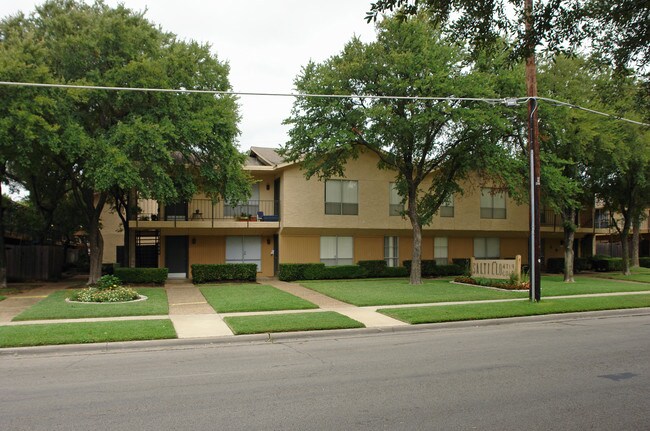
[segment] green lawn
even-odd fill
[[[335,312],[313,312],[311,313],[297,313],[250,316],[237,316],[225,317],[224,320],[230,327],[236,335],[260,333],[283,332],[336,329],[357,328],[361,328],[365,327],[363,324],[348,317]]]
[[[210,305],[219,313],[240,312],[310,309],[319,308],[315,304],[268,285],[250,284],[229,284],[225,285],[207,286],[199,288]]]
[[[423,280],[423,284],[418,286],[409,285],[408,280],[402,279],[383,280],[378,278],[368,280],[342,281],[305,281],[300,283],[306,287],[342,301],[359,306],[409,304],[500,299],[521,298],[529,296],[527,291],[498,291],[475,286],[451,284],[448,279]]]
[[[161,288],[135,288],[139,293],[149,298],[145,301],[126,303],[83,304],[79,303],[69,303],[64,300],[71,295],[74,290],[64,290],[55,292],[15,317],[13,321],[56,319],[92,318],[101,317],[135,316],[154,315],[168,315],[168,305],[166,291]]]
[[[601,293],[623,292],[646,291],[650,290],[650,286],[640,283],[622,283],[616,280],[586,276],[579,276],[574,277],[576,283],[564,283],[562,274],[558,276],[544,276],[541,281],[542,297],[547,296],[574,295],[578,294]]]
[[[177,337],[171,321],[167,319],[155,320],[122,321],[108,322],[91,322],[23,325],[11,326],[0,326],[0,347],[15,347],[66,344],[109,342],[141,340],[168,339]]]
[[[590,311],[632,308],[650,307],[650,295],[627,295],[622,296],[579,298],[553,299],[543,300],[538,303],[532,303],[528,301],[521,301],[481,304],[468,304],[387,309],[377,310],[386,315],[411,324],[433,323],[442,322],[498,318]]]
[[[610,279],[632,281],[643,283],[650,283],[650,268],[640,267],[642,268],[632,268],[631,271],[632,275],[626,276],[619,272],[610,272],[593,274],[594,277]]]

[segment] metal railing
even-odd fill
[[[171,221],[199,221],[230,220],[261,221],[279,221],[279,214],[280,202],[276,200],[251,200],[232,206],[222,202],[214,203],[209,199],[194,199],[189,202],[185,211],[178,211],[178,207],[175,208],[174,214],[165,214],[158,205],[150,202],[140,202],[139,205],[140,210],[138,214],[137,220],[142,221],[156,221],[160,220]]]

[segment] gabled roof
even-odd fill
[[[259,166],[276,166],[284,163],[285,161],[277,152],[276,148],[264,147],[251,147],[246,165]]]

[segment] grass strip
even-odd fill
[[[0,301],[4,300],[5,298],[6,300],[6,297],[1,295],[0,296]]]
[[[245,312],[287,310],[312,309],[318,308],[318,306],[310,302],[268,285],[250,284],[228,284],[224,285],[210,286],[201,287],[200,290],[207,301],[218,313],[238,312]]]
[[[468,304],[387,309],[378,310],[378,312],[411,324],[434,323],[455,321],[488,319],[551,314],[618,309],[650,307],[650,295],[627,295],[621,296],[554,299],[543,300],[538,303],[532,303],[526,300],[509,302],[481,304]]]
[[[356,328],[361,328],[365,327],[362,323],[335,312],[314,312],[312,313],[299,313],[267,315],[247,316],[237,316],[225,317],[224,320],[230,327],[236,335],[261,333],[284,332],[337,329]]]
[[[650,290],[650,286],[642,283],[632,283],[622,282],[612,279],[588,276],[578,276],[574,277],[575,283],[565,283],[562,275],[558,276],[544,276],[541,281],[542,295],[551,296],[574,295],[580,294],[625,292],[644,291]],[[620,280],[633,281],[639,281],[624,277],[622,274]]]
[[[93,304],[69,303],[64,300],[71,295],[74,290],[64,290],[55,292],[13,318],[14,321],[60,319],[130,316],[159,315],[168,315],[168,307],[167,294],[163,288],[135,288],[139,293],[149,298],[145,301],[122,303],[113,303]]]
[[[159,320],[145,320],[102,322],[89,322],[4,326],[0,326],[0,348],[16,347],[107,342],[143,340],[168,339],[177,337],[171,321],[167,319]]]
[[[359,306],[408,304],[480,300],[522,298],[528,296],[528,292],[498,291],[475,286],[451,284],[449,279],[423,280],[423,285],[410,285],[408,280],[375,280],[335,281],[320,281],[300,282],[303,286],[344,302]]]

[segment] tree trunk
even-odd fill
[[[100,228],[99,217],[93,219],[89,225],[89,237],[90,257],[89,276],[87,284],[90,285],[96,283],[102,274],[103,239]]]
[[[416,199],[414,193],[410,193],[408,210],[409,218],[411,222],[413,231],[413,246],[411,263],[410,282],[411,285],[422,285],[421,272],[421,254],[422,232],[422,228],[420,224],[416,209]]]
[[[133,219],[133,215],[137,213],[137,197],[135,189],[131,189],[128,194],[126,213],[126,223],[124,224],[125,238],[124,249],[128,251],[126,263],[127,262],[129,268],[135,268],[136,264],[136,251],[135,232],[130,231],[129,220]]]
[[[632,259],[631,266],[634,267],[639,267],[640,265],[639,255],[640,233],[641,217],[634,219],[633,225],[632,244],[632,252],[631,261]]]
[[[620,234],[620,238],[622,247],[622,273],[627,276],[627,275],[631,275],[630,268],[630,259],[629,240],[630,222],[626,218],[623,228]]]
[[[2,170],[0,177],[0,288],[7,288],[7,264],[5,246],[4,236],[5,232],[4,219],[4,206],[2,202],[2,181],[5,177],[5,166],[3,163]]]
[[[573,248],[574,244],[575,230],[573,227],[573,222],[575,218],[575,209],[572,209],[563,214],[564,218],[564,241],[565,245],[564,250],[564,282],[573,283],[574,281],[574,250]]]

